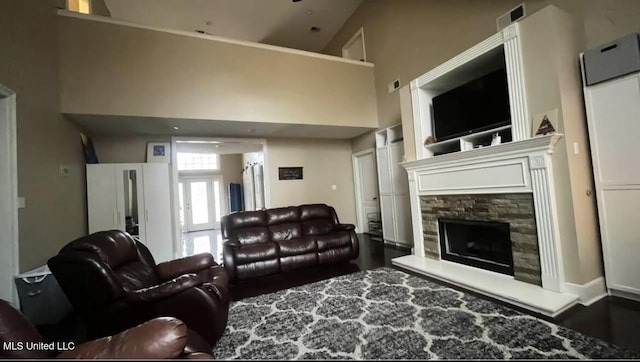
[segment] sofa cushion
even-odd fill
[[[238,265],[245,264],[257,261],[272,259],[278,259],[278,246],[274,243],[269,242],[265,243],[251,245],[242,247],[236,249],[235,254],[235,258]]]
[[[268,228],[265,226],[259,226],[257,227],[251,227],[240,229],[233,231],[233,238],[239,241],[242,246],[247,246],[266,243],[270,240],[270,234]]]
[[[319,219],[327,219],[334,224],[337,223],[337,216],[332,208],[324,204],[310,204],[308,205],[302,205],[299,207],[300,211],[300,220],[305,221]]]
[[[315,252],[305,254],[280,257],[280,266],[282,271],[288,271],[308,267],[318,266],[318,254]]]
[[[315,237],[318,247],[318,251],[324,251],[328,249],[340,248],[346,246],[351,247],[351,240],[350,233],[345,231],[341,231],[339,232],[334,232],[330,234],[326,235],[320,235]]]
[[[319,265],[333,264],[342,262],[347,261],[355,257],[353,255],[353,250],[348,245],[343,247],[330,249],[318,253],[318,259]]]
[[[300,207],[285,207],[283,208],[278,208],[265,210],[266,218],[268,225],[274,225],[286,223],[300,223]]]
[[[317,252],[317,246],[316,242],[314,238],[307,237],[303,237],[298,239],[286,240],[276,242],[279,246],[279,257],[287,256],[298,255],[309,253],[313,253]]]
[[[302,223],[302,234],[306,236],[322,235],[330,233],[334,230],[334,223],[327,219],[320,219],[318,220],[306,221]]]
[[[240,213],[232,213],[227,216],[227,220],[228,228],[232,230],[250,227],[261,226],[266,226],[266,215],[264,211],[247,211]]]
[[[280,272],[280,263],[278,259],[268,259],[270,260],[265,260],[253,262],[237,266],[237,273],[240,279],[246,279],[276,274]]]
[[[275,242],[287,240],[297,239],[302,236],[302,227],[300,223],[283,223],[285,224],[271,225],[268,227],[271,241]]]

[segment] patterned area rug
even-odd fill
[[[246,299],[233,303],[230,309],[227,330],[213,351],[217,359],[483,359],[549,358],[556,359],[639,358],[635,353],[519,312],[390,268],[379,269],[351,274],[266,295]]]

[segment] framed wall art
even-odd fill
[[[292,180],[303,179],[303,167],[280,167],[278,168],[279,180]]]
[[[166,142],[147,142],[147,163],[169,163],[171,158],[170,143]]]

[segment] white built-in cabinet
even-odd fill
[[[376,135],[376,146],[379,192],[383,237],[385,242],[408,246],[413,246],[412,238],[411,215],[407,173],[399,164],[403,162],[404,148],[401,124],[378,131]]]
[[[137,229],[137,233],[131,233],[149,248],[156,262],[163,262],[174,258],[171,218],[169,164],[152,163],[114,164],[87,164],[87,196],[89,232],[117,229],[127,231],[127,219],[132,224],[137,224],[137,228],[129,228],[129,230]]]
[[[640,133],[640,73],[636,73],[589,86],[585,86],[584,91],[593,166],[607,288],[613,295],[628,296],[623,293],[634,293],[635,299],[640,298],[640,264],[637,259],[640,254],[640,170],[637,163],[640,156],[640,143],[637,138]]]

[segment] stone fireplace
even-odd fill
[[[480,263],[473,263],[473,259],[483,259],[479,257],[472,257],[471,263],[456,257],[450,258],[445,257],[441,243],[443,236],[442,220],[463,220],[474,222],[502,223],[508,226],[509,250],[511,254],[512,270],[511,274],[517,280],[541,286],[541,278],[540,259],[533,201],[533,196],[529,193],[511,193],[506,194],[447,195],[427,196],[420,196],[420,202],[425,256],[436,259],[441,258],[499,272],[505,272],[495,269],[506,269]],[[474,234],[479,234],[481,230],[474,230]],[[504,261],[497,261],[493,263],[504,264]],[[498,236],[491,235],[494,239]]]
[[[576,303],[579,297],[568,292],[565,280],[553,175],[553,148],[563,135],[555,134],[412,161],[402,164],[408,174],[414,246],[412,255],[392,259],[394,265],[451,283],[554,317]],[[507,224],[513,274],[509,270],[508,257],[500,256],[495,260],[487,256],[487,239],[493,239],[498,233],[483,231],[474,227],[483,223],[487,225]],[[462,235],[463,240],[443,248],[440,241],[442,223],[452,220],[468,224],[471,229],[454,232],[454,239]],[[477,258],[485,263],[506,265],[506,270],[497,271],[475,262]],[[464,260],[451,260],[451,254]]]

